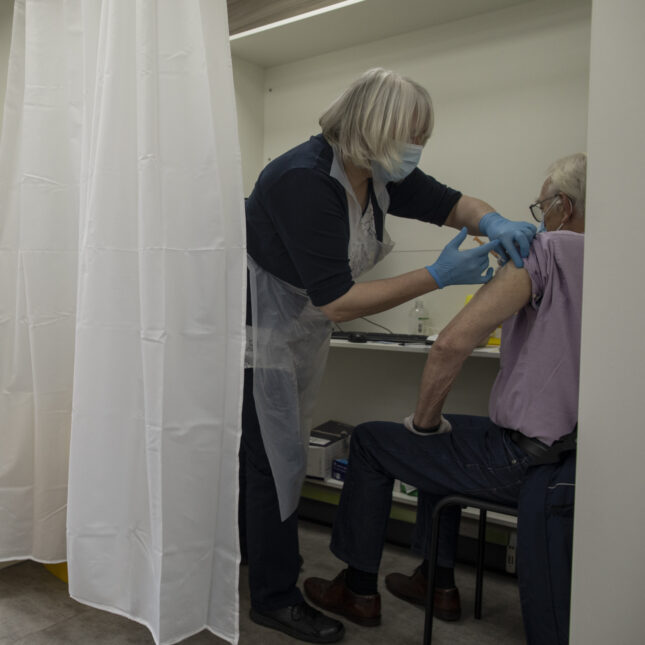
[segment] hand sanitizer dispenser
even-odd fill
[[[418,334],[427,336],[432,333],[429,315],[423,304],[422,300],[416,299],[414,303],[413,307],[409,314],[408,332],[411,334]]]

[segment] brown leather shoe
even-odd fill
[[[427,588],[427,578],[418,567],[410,577],[400,573],[390,573],[385,578],[386,587],[391,593],[401,599],[414,604],[425,607]],[[445,621],[455,621],[460,618],[461,612],[459,590],[455,587],[444,589],[435,587],[434,594],[434,616]]]
[[[454,587],[445,589],[435,587],[434,594],[434,616],[439,619],[446,621],[455,621],[459,620],[461,613],[460,598],[458,588]]]
[[[417,567],[411,576],[407,576],[401,573],[392,573],[385,576],[385,583],[386,587],[391,593],[399,598],[417,605],[425,606],[427,589],[427,578],[421,571],[420,567]]]
[[[353,592],[348,588],[345,582],[345,570],[343,570],[331,581],[315,577],[309,578],[304,581],[304,589],[307,596],[312,602],[324,609],[341,615],[362,626],[375,626],[380,624],[381,616],[381,601],[379,593],[368,595],[360,595]]]

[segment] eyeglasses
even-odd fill
[[[545,212],[542,206],[544,203],[549,201],[559,196],[559,193],[556,194],[541,200],[535,202],[529,206],[529,209],[533,218],[538,222],[542,222],[544,220]]]
[[[566,196],[571,202],[573,205],[573,200],[569,196],[562,193],[557,193],[553,195],[542,200],[537,201],[529,206],[530,212],[534,219],[538,222],[543,222],[545,214],[548,210],[546,211],[542,208],[542,204],[549,201],[562,195]]]

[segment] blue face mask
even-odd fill
[[[554,205],[561,203],[559,198],[554,200],[550,206],[544,211],[542,220],[539,224],[537,231],[537,233],[548,232],[546,228],[545,223],[546,216]],[[564,222],[562,222],[557,230],[559,231],[562,227]]]
[[[374,178],[383,181],[384,183],[391,182],[399,182],[406,178],[418,165],[423,150],[423,146],[412,144],[405,144],[401,155],[401,159],[391,171],[386,170],[379,162],[374,161],[372,164],[372,171]]]

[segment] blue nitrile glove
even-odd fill
[[[506,219],[496,212],[491,212],[484,215],[479,222],[479,231],[491,240],[499,240],[501,244],[499,251],[504,263],[511,257],[516,267],[523,268],[523,263],[522,259],[528,256],[531,242],[536,234],[536,228],[532,223],[511,221]]]
[[[465,226],[444,248],[436,262],[426,268],[440,288],[450,285],[459,284],[482,284],[488,282],[493,276],[493,268],[489,266],[488,255],[491,250],[498,250],[500,243],[496,241],[492,241],[477,248],[460,251],[459,247],[468,234]],[[482,275],[485,270],[486,274]]]

